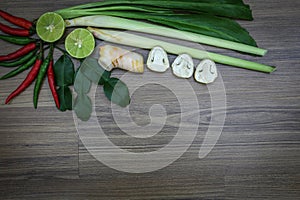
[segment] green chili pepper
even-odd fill
[[[5,79],[10,78],[17,75],[27,69],[33,65],[37,57],[38,56],[33,56],[27,63],[23,65],[12,71],[11,71],[5,75],[0,78],[0,80],[1,80]]]
[[[31,43],[31,42],[35,42],[36,40],[32,38],[26,37],[16,36],[0,35],[0,39],[1,39],[8,42],[15,44],[21,45],[25,45]]]
[[[42,83],[44,79],[47,72],[48,67],[51,59],[52,59],[53,53],[53,44],[51,44],[49,53],[47,57],[44,61],[41,66],[38,74],[36,80],[34,90],[34,94],[33,98],[34,106],[35,110],[37,108],[38,100],[39,93],[42,85]]]
[[[12,62],[5,62],[7,61],[0,62],[0,66],[5,67],[15,67],[24,63],[31,59],[36,53],[38,49],[37,49],[33,51],[24,56],[19,59]]]

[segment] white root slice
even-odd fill
[[[194,77],[196,81],[204,84],[208,84],[214,82],[218,76],[218,74],[217,70],[216,65],[212,60],[206,59],[204,60],[202,60],[197,67],[195,73],[194,72]]]
[[[193,60],[191,56],[187,54],[181,54],[176,58],[172,64],[172,68],[173,74],[180,78],[188,78],[192,77],[192,76],[194,72],[194,65]]]
[[[115,68],[118,68],[137,73],[143,73],[144,71],[144,65],[143,56],[140,54],[123,49],[115,46],[109,45],[99,46],[99,52],[100,56],[98,60],[98,62],[105,70],[110,71]]]
[[[147,61],[147,67],[151,70],[157,72],[165,72],[170,66],[167,54],[164,49],[158,46],[157,46],[153,48],[149,53]]]

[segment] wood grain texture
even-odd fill
[[[199,160],[198,153],[211,119],[210,96],[207,87],[189,81],[196,91],[200,109],[191,114],[190,118],[200,113],[200,121],[198,133],[193,143],[180,159],[165,168],[151,173],[131,174],[117,171],[106,166],[90,155],[78,138],[73,118],[72,112],[62,113],[56,110],[47,84],[44,84],[40,95],[39,108],[34,110],[32,104],[33,85],[9,105],[4,105],[5,98],[26,77],[25,73],[9,80],[1,81],[0,92],[0,195],[1,199],[279,199],[300,199],[300,193],[300,40],[299,35],[300,31],[299,16],[300,2],[292,0],[282,1],[259,1],[247,0],[252,8],[255,20],[251,22],[241,22],[256,40],[258,45],[269,50],[268,54],[263,58],[237,54],[238,53],[209,47],[205,49],[233,56],[237,56],[271,65],[277,66],[278,70],[270,75],[219,65],[218,66],[226,88],[227,105],[225,126],[217,144],[207,157]],[[110,104],[104,96],[101,90],[97,90],[97,113],[102,127],[105,132],[116,145],[134,152],[154,151],[169,143],[177,129],[176,124],[181,119],[177,100],[170,90],[148,85],[135,91],[130,109],[131,116],[137,124],[142,125],[149,123],[148,109],[154,104],[160,103],[165,106],[169,118],[163,132],[149,139],[139,140],[133,139],[121,132],[112,118]],[[42,13],[78,4],[92,2],[88,0],[42,1],[25,0],[1,0],[0,5],[1,9],[31,20],[38,18]],[[5,54],[18,48],[0,40],[0,55]],[[5,68],[1,68],[0,75],[10,71]],[[120,77],[123,73],[118,71],[113,74]]]

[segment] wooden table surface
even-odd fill
[[[7,199],[294,199],[300,199],[300,47],[300,1],[286,0],[258,1],[248,1],[252,8],[255,20],[251,22],[239,22],[249,30],[260,46],[269,50],[264,58],[241,55],[235,52],[220,50],[218,52],[234,56],[238,56],[278,67],[278,71],[270,75],[226,66],[218,65],[226,90],[227,104],[225,124],[221,135],[213,150],[203,159],[198,159],[198,153],[211,118],[210,97],[207,88],[190,80],[191,85],[198,90],[200,122],[197,136],[191,146],[177,161],[162,169],[148,173],[125,173],[110,168],[93,158],[80,142],[73,118],[72,112],[60,112],[55,109],[46,81],[40,95],[39,107],[36,111],[32,105],[33,85],[8,105],[4,105],[5,98],[25,78],[26,72],[9,80],[1,81],[0,92],[0,199]],[[151,151],[162,147],[169,142],[174,130],[171,126],[154,138],[136,144],[122,134],[111,117],[110,104],[99,89],[98,97],[101,99],[99,107],[100,123],[112,138],[115,144],[140,151]],[[171,91],[153,85],[144,87],[134,93],[131,108],[132,118],[142,125],[149,120],[148,113],[149,107],[153,104],[162,103],[170,115],[178,113],[178,103]],[[31,20],[37,18],[43,13],[78,4],[90,2],[89,0],[40,1],[28,0],[1,0],[0,5],[1,9]],[[5,54],[18,48],[1,41],[0,54]],[[10,71],[6,68],[1,68],[0,75]],[[122,72],[115,72],[116,77]]]

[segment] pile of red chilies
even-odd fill
[[[33,103],[34,101],[34,107],[37,108],[38,100],[38,96],[45,76],[47,72],[49,86],[53,96],[57,108],[60,108],[59,98],[56,90],[55,79],[53,68],[53,44],[50,44],[50,49],[48,55],[44,60],[44,50],[43,41],[34,39],[29,36],[35,33],[34,23],[31,22],[23,18],[17,17],[5,12],[0,9],[0,17],[9,22],[21,28],[13,28],[1,23],[0,24],[0,30],[7,35],[0,35],[0,39],[15,44],[24,46],[16,51],[7,55],[0,55],[0,66],[7,67],[18,67],[7,74],[1,77],[0,80],[6,79],[14,76],[32,67],[30,71],[25,79],[19,86],[19,87],[8,96],[5,102],[7,104],[15,97],[21,93],[27,88],[36,80],[34,90]]]

